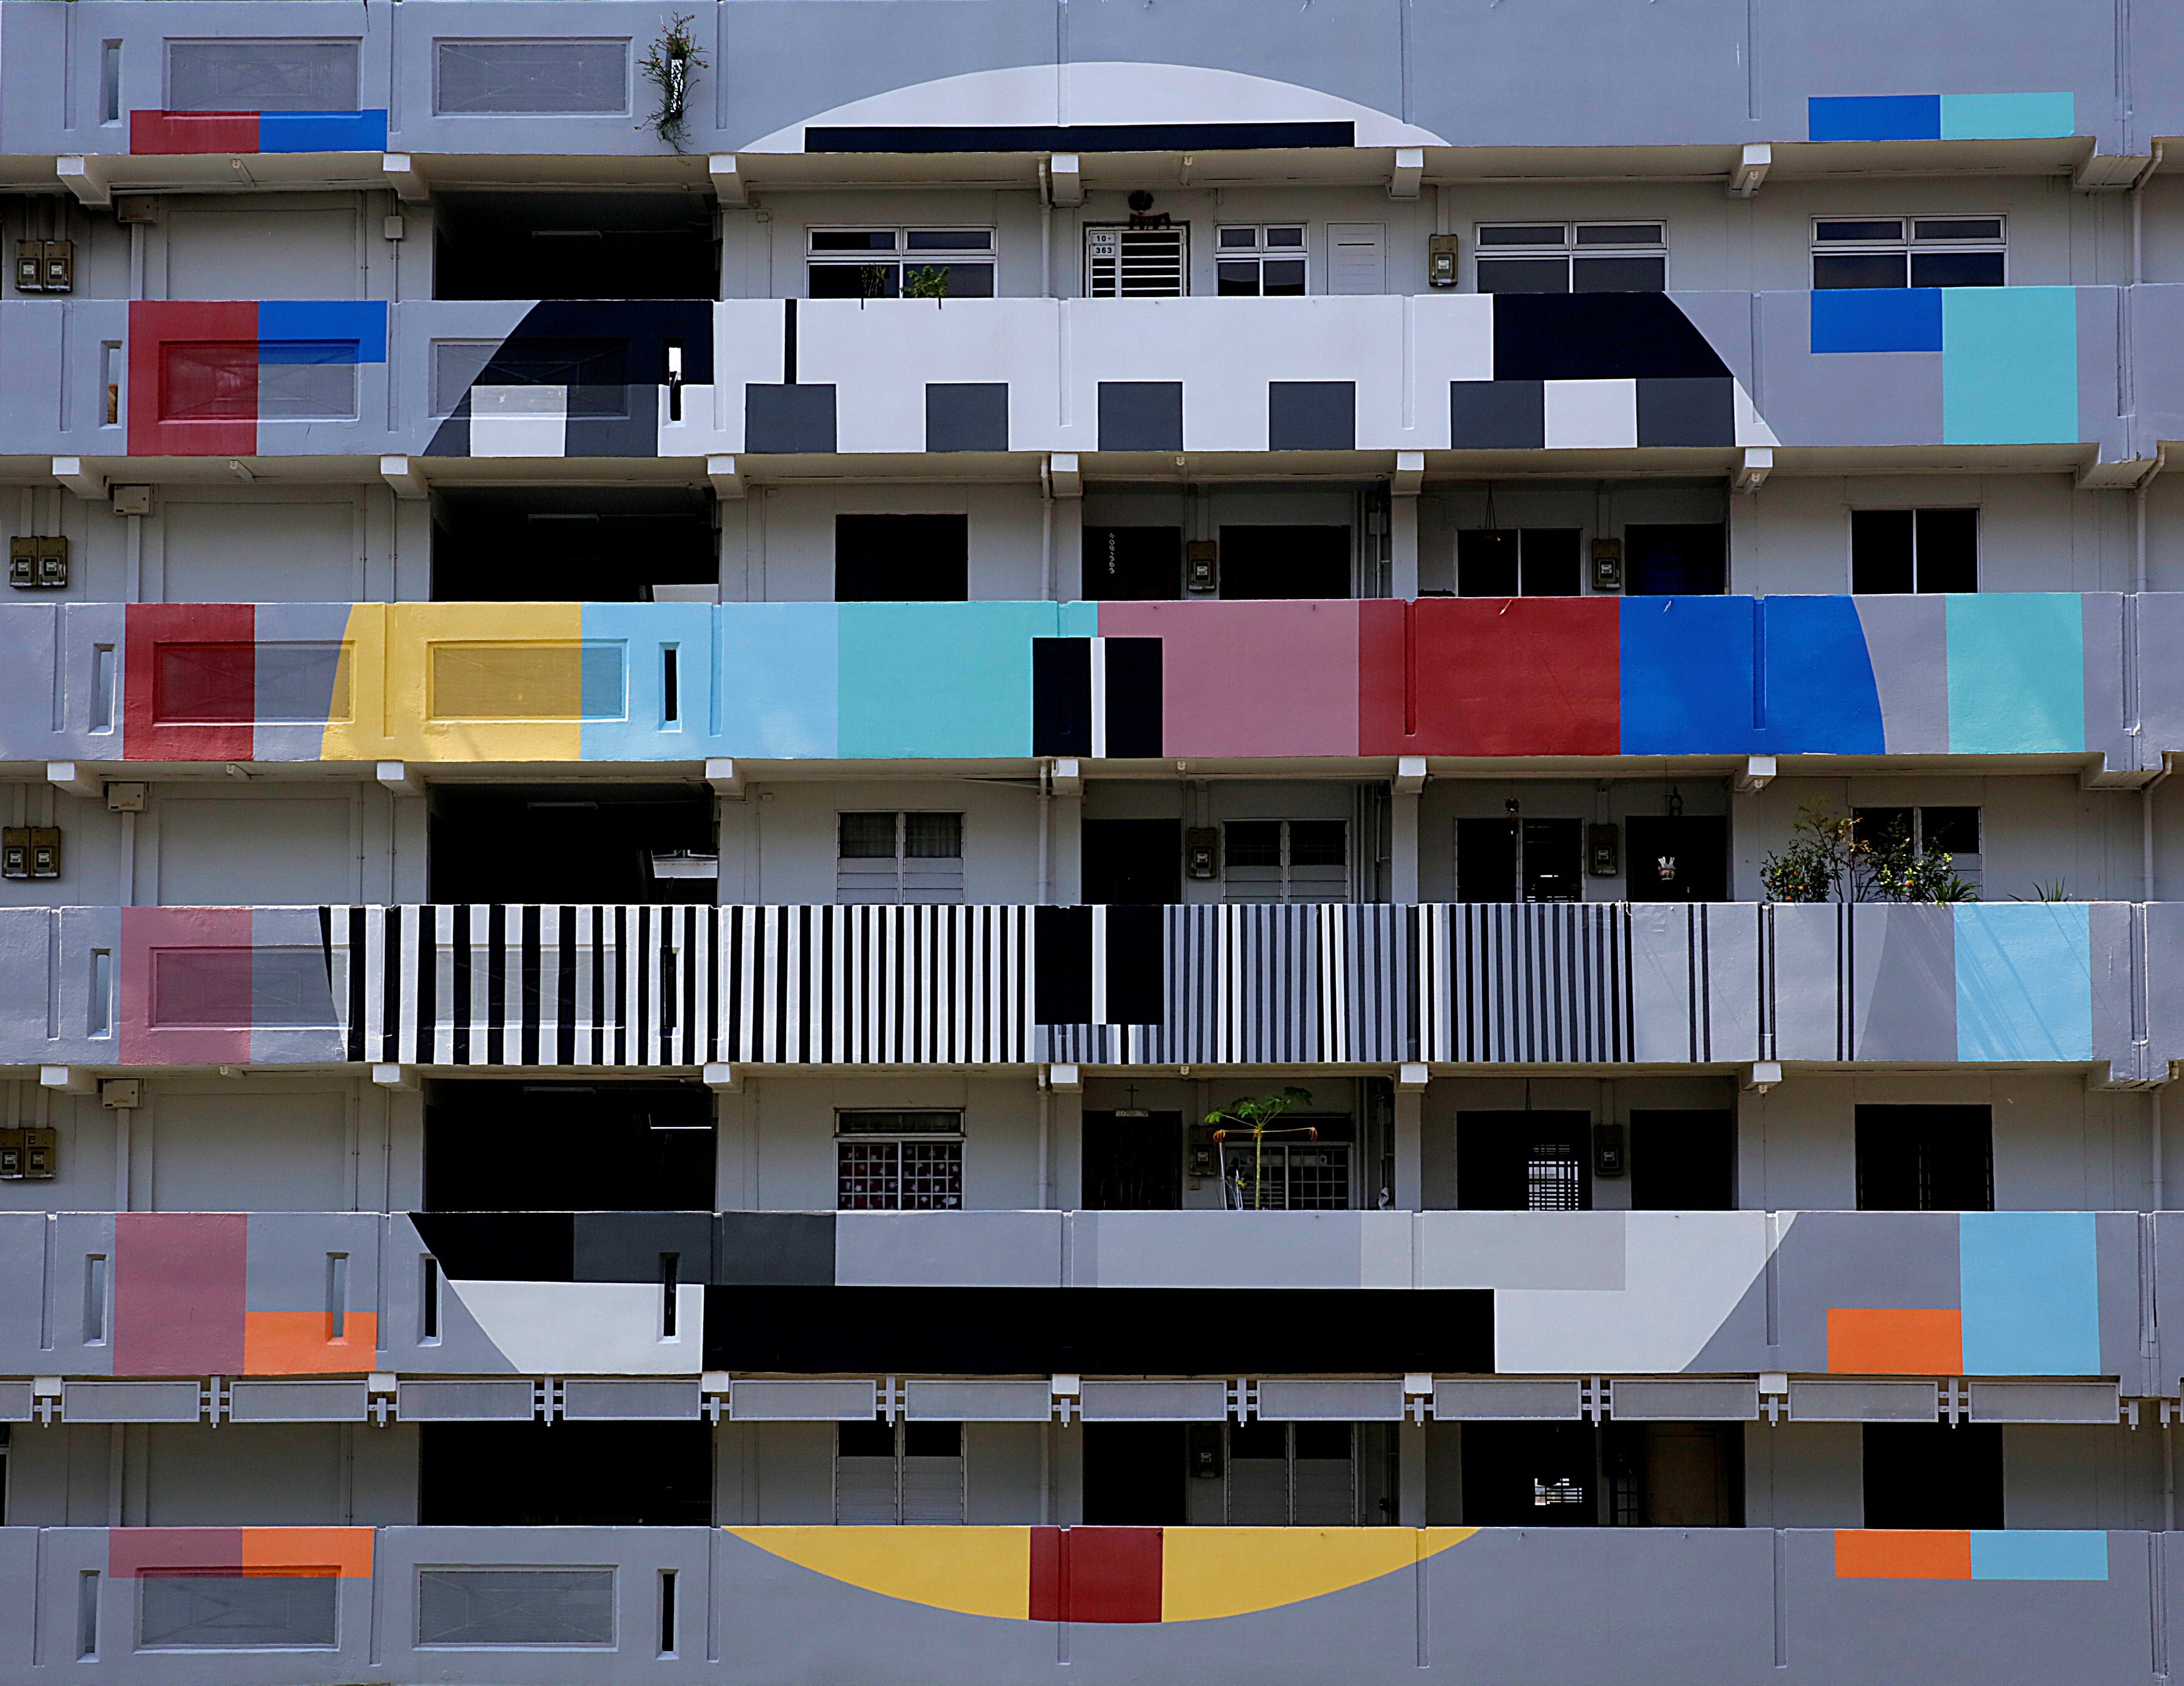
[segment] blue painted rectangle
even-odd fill
[[[2031,1581],[2106,1581],[2109,1577],[2107,1533],[2098,1531],[2019,1529],[1970,1531],[1971,1577],[1975,1580]]]
[[[1759,752],[1864,754],[1886,752],[1879,692],[1863,628],[1853,599],[1838,596],[1787,596],[1761,598],[1761,643],[1756,655],[1764,712],[1756,736],[1768,748]]]
[[[1808,97],[1808,138],[1814,142],[1839,142],[1940,139],[1942,133],[1942,101],[1938,94],[1886,96],[1816,97]]]
[[[269,111],[259,114],[259,150],[265,153],[339,152],[385,152],[387,142],[388,114],[383,109],[348,112],[321,111]]]
[[[259,361],[261,364],[302,365],[356,365],[359,361],[359,347],[355,340],[259,340]]]
[[[2075,754],[2086,748],[2083,599],[2074,593],[1957,593],[1945,598],[1949,752],[1955,754]]]
[[[2069,92],[1947,94],[1941,96],[1941,138],[1947,140],[2052,138],[2070,136],[2075,132],[2074,96]]]
[[[1970,904],[1954,907],[1958,1060],[1964,1061],[2086,1061],[2092,1057],[2090,907],[2083,903]]]
[[[1815,353],[1876,352],[1941,352],[1945,349],[1942,290],[1930,288],[1823,289],[1811,294],[1811,351]]]
[[[1625,598],[1618,609],[1622,754],[1751,754],[1757,737],[1752,659],[1757,618],[1749,598]]]
[[[1958,1216],[1964,1363],[1965,1375],[2088,1376],[2102,1373],[2098,1322],[2098,1250],[2094,1214],[2088,1212],[1964,1212]]]
[[[259,338],[262,342],[353,342],[356,348],[354,361],[383,364],[387,359],[387,306],[384,301],[265,301],[259,303]],[[261,350],[261,360],[281,360],[266,358]]]
[[[580,754],[586,762],[689,759],[727,753],[751,753],[749,745],[738,751],[725,751],[709,738],[716,713],[710,668],[714,609],[708,604],[588,604],[582,606],[582,656],[580,669],[583,721]],[[669,722],[664,688],[666,665],[662,652],[671,646],[676,654],[676,719]],[[593,707],[611,697],[617,704],[610,710]],[[613,653],[620,665],[612,664],[594,651]]]
[[[1943,441],[1950,444],[2056,443],[2079,440],[2076,289],[2060,287],[1964,287],[1947,289],[1943,296]]]

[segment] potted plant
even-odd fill
[[[1311,1104],[1310,1091],[1291,1085],[1275,1093],[1241,1099],[1206,1115],[1206,1122],[1214,1127],[1213,1138],[1219,1151],[1231,1133],[1249,1132],[1253,1145],[1251,1210],[1263,1210],[1263,1146],[1268,1135],[1299,1136],[1310,1141],[1318,1139],[1317,1127],[1306,1125],[1277,1127],[1276,1121],[1298,1106]],[[1224,1206],[1230,1183],[1223,1167]],[[1237,1202],[1241,1205],[1240,1188]]]

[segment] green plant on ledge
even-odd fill
[[[1976,899],[1973,888],[1956,873],[1952,854],[1938,850],[1918,854],[1908,835],[1861,836],[1852,816],[1834,814],[1824,801],[1804,804],[1788,843],[1765,857],[1759,876],[1769,900],[1780,903],[1961,903]]]
[[[1317,1127],[1301,1125],[1277,1128],[1274,1121],[1298,1106],[1311,1104],[1310,1091],[1290,1085],[1277,1093],[1241,1099],[1206,1115],[1206,1123],[1214,1127],[1214,1139],[1218,1151],[1233,1131],[1249,1131],[1253,1146],[1251,1210],[1263,1210],[1263,1144],[1268,1135],[1300,1135],[1309,1140],[1317,1140]],[[1228,1183],[1224,1165],[1224,1192]]]
[[[906,270],[904,277],[905,294],[910,298],[942,302],[949,295],[950,281],[950,273],[945,267],[935,265],[912,268]]]
[[[649,47],[640,66],[642,75],[658,89],[660,102],[655,114],[638,126],[649,128],[679,155],[686,151],[684,131],[692,73],[707,65],[691,32],[694,19],[690,14],[675,14]]]

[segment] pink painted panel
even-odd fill
[[[1347,600],[1106,603],[1100,605],[1099,626],[1102,636],[1156,637],[1162,641],[1163,751],[1171,757],[1356,755],[1358,752],[1358,604]]]
[[[251,910],[248,908],[202,909],[137,907],[121,910],[121,989],[118,1027],[121,1059],[131,1065],[243,1064],[250,1060],[253,971]]]
[[[243,1567],[243,1530],[239,1527],[133,1527],[112,1529],[109,1533],[109,1573],[118,1577],[137,1577],[147,1571],[226,1571],[239,1573]]]
[[[243,1370],[248,1217],[240,1214],[124,1213],[115,1216],[114,1368],[116,1376],[239,1374]]]

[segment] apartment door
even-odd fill
[[[1220,594],[1224,599],[1339,599],[1350,598],[1351,587],[1351,541],[1350,527],[1327,526],[1224,526],[1219,530]]]
[[[1632,902],[1723,901],[1728,899],[1728,825],[1725,816],[1635,816],[1627,821],[1627,894]]]
[[[1091,1210],[1146,1210],[1180,1209],[1182,1191],[1183,1127],[1181,1112],[1169,1111],[1126,1116],[1113,1111],[1086,1111],[1083,1119],[1083,1207]]]
[[[1129,526],[1085,527],[1083,537],[1083,589],[1084,597],[1091,601],[1165,600],[1181,597],[1182,530],[1177,526]]]
[[[1459,1113],[1457,1124],[1457,1206],[1463,1210],[1579,1210],[1591,1209],[1591,1117],[1582,1111],[1484,1111]]]
[[[1734,1114],[1725,1110],[1634,1110],[1630,1119],[1632,1205],[1636,1210],[1730,1210],[1735,1208],[1736,1140]]]
[[[1179,820],[1093,820],[1082,822],[1082,894],[1085,904],[1167,906],[1181,901],[1181,850]]]
[[[1328,292],[1331,294],[1378,295],[1386,292],[1386,231],[1384,224],[1343,223],[1328,225]]]

